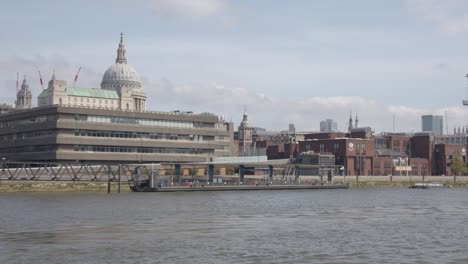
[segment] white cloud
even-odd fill
[[[337,121],[340,130],[345,130],[350,111],[359,115],[361,126],[370,126],[377,131],[393,131],[393,117],[395,117],[395,132],[412,131],[420,131],[421,121],[420,116],[424,114],[447,114],[449,123],[449,132],[455,127],[467,125],[468,109],[461,106],[453,107],[440,107],[432,109],[425,109],[379,102],[364,96],[326,96],[318,95],[310,97],[303,97],[295,100],[290,97],[282,97],[259,93],[252,89],[236,86],[224,85],[217,82],[207,83],[188,83],[178,84],[166,79],[154,81],[143,75],[142,80],[144,89],[148,97],[148,109],[160,111],[178,110],[200,112],[211,112],[229,119],[238,125],[242,116],[244,105],[246,105],[250,120],[256,126],[264,127],[270,130],[286,130],[289,123],[294,123],[299,131],[317,131],[321,120],[331,118]],[[57,68],[57,77],[68,81],[70,87],[73,82],[73,78],[79,65],[59,57],[43,57],[39,56],[31,58],[17,57],[0,57],[0,78],[10,81],[0,84],[0,89],[2,102],[13,102],[14,98],[15,69],[20,69],[22,74],[26,74],[35,97],[40,92],[39,79],[37,75],[38,68],[43,71],[45,86],[49,79],[53,69]],[[78,87],[98,87],[102,76],[90,67],[84,66],[78,83]]]
[[[468,31],[468,2],[464,0],[447,0],[443,1],[435,0],[407,0],[407,5],[411,12],[432,23],[433,23],[437,30],[450,35],[457,35]]]
[[[327,118],[331,118],[338,122],[339,129],[345,130],[350,111],[353,111],[353,118],[356,112],[359,116],[361,126],[370,126],[378,132],[389,132],[393,130],[393,118],[395,118],[395,132],[415,132],[420,131],[422,114],[440,114],[445,115],[446,111],[450,122],[450,129],[454,126],[465,125],[468,117],[468,108],[456,107],[429,109],[416,108],[399,105],[386,105],[362,96],[316,96],[308,98],[303,98],[295,101],[289,98],[273,98],[239,87],[231,88],[217,84],[199,85],[201,84],[183,85],[174,84],[167,80],[150,83],[151,91],[148,95],[150,107],[168,110],[191,110],[200,112],[209,111],[232,119],[238,126],[242,115],[245,104],[252,124],[272,130],[286,130],[289,123],[294,123],[297,129],[303,131],[317,131],[319,127],[319,122]]]
[[[156,12],[161,14],[168,15],[172,15],[195,18],[213,16],[217,15],[224,11],[227,5],[226,0],[145,0],[149,6],[151,8]]]
[[[46,88],[54,70],[55,69],[57,79],[66,80],[71,88],[73,84],[74,78],[80,66],[59,56],[47,57],[43,56],[27,57],[15,56],[11,56],[7,57],[0,57],[0,78],[7,81],[0,83],[0,98],[3,101],[12,101],[15,97],[15,93],[16,73],[19,72],[21,80],[25,76],[27,77],[28,83],[34,95],[37,96],[42,90],[38,71],[41,71],[44,87]],[[81,70],[76,87],[99,87],[101,76],[91,67],[84,66]],[[33,101],[35,103],[35,97]]]

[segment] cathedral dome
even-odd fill
[[[119,63],[115,63],[108,68],[104,74],[101,84],[101,88],[110,88],[123,85],[130,86],[136,86],[141,87],[140,80],[136,72],[133,67],[127,64]]]
[[[110,66],[106,71],[103,76],[101,84],[101,89],[118,89],[124,86],[131,88],[141,88],[141,84],[138,75],[132,66],[128,65],[125,57],[126,53],[125,47],[123,43],[123,35],[121,32],[121,37],[118,50],[117,51],[117,56],[116,63]]]

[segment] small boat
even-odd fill
[[[415,183],[415,184],[410,186],[409,188],[418,189],[422,189],[437,188],[446,187],[443,184],[439,183]]]

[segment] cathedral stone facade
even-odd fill
[[[145,111],[146,107],[146,97],[142,89],[139,77],[135,70],[127,63],[125,47],[123,41],[123,34],[121,34],[120,42],[117,51],[117,55],[116,62],[108,68],[104,74],[101,84],[101,88],[73,88],[67,87],[66,81],[56,79],[55,73],[49,82],[48,86],[38,97],[38,106],[60,105],[69,106],[98,108],[134,111]]]
[[[26,76],[25,76],[22,84],[20,89],[17,94],[17,98],[15,104],[15,108],[18,109],[28,109],[32,107],[32,94],[28,84],[26,80]]]
[[[253,136],[254,128],[249,124],[248,120],[248,116],[246,111],[244,111],[243,119],[239,127],[238,128],[238,155],[241,156],[252,156],[254,151],[253,150],[254,143]]]

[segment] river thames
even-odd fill
[[[0,263],[468,263],[468,188],[418,190],[403,188],[373,188],[373,189],[281,191],[211,192],[187,193],[127,193],[107,195],[103,193],[0,193]]]

